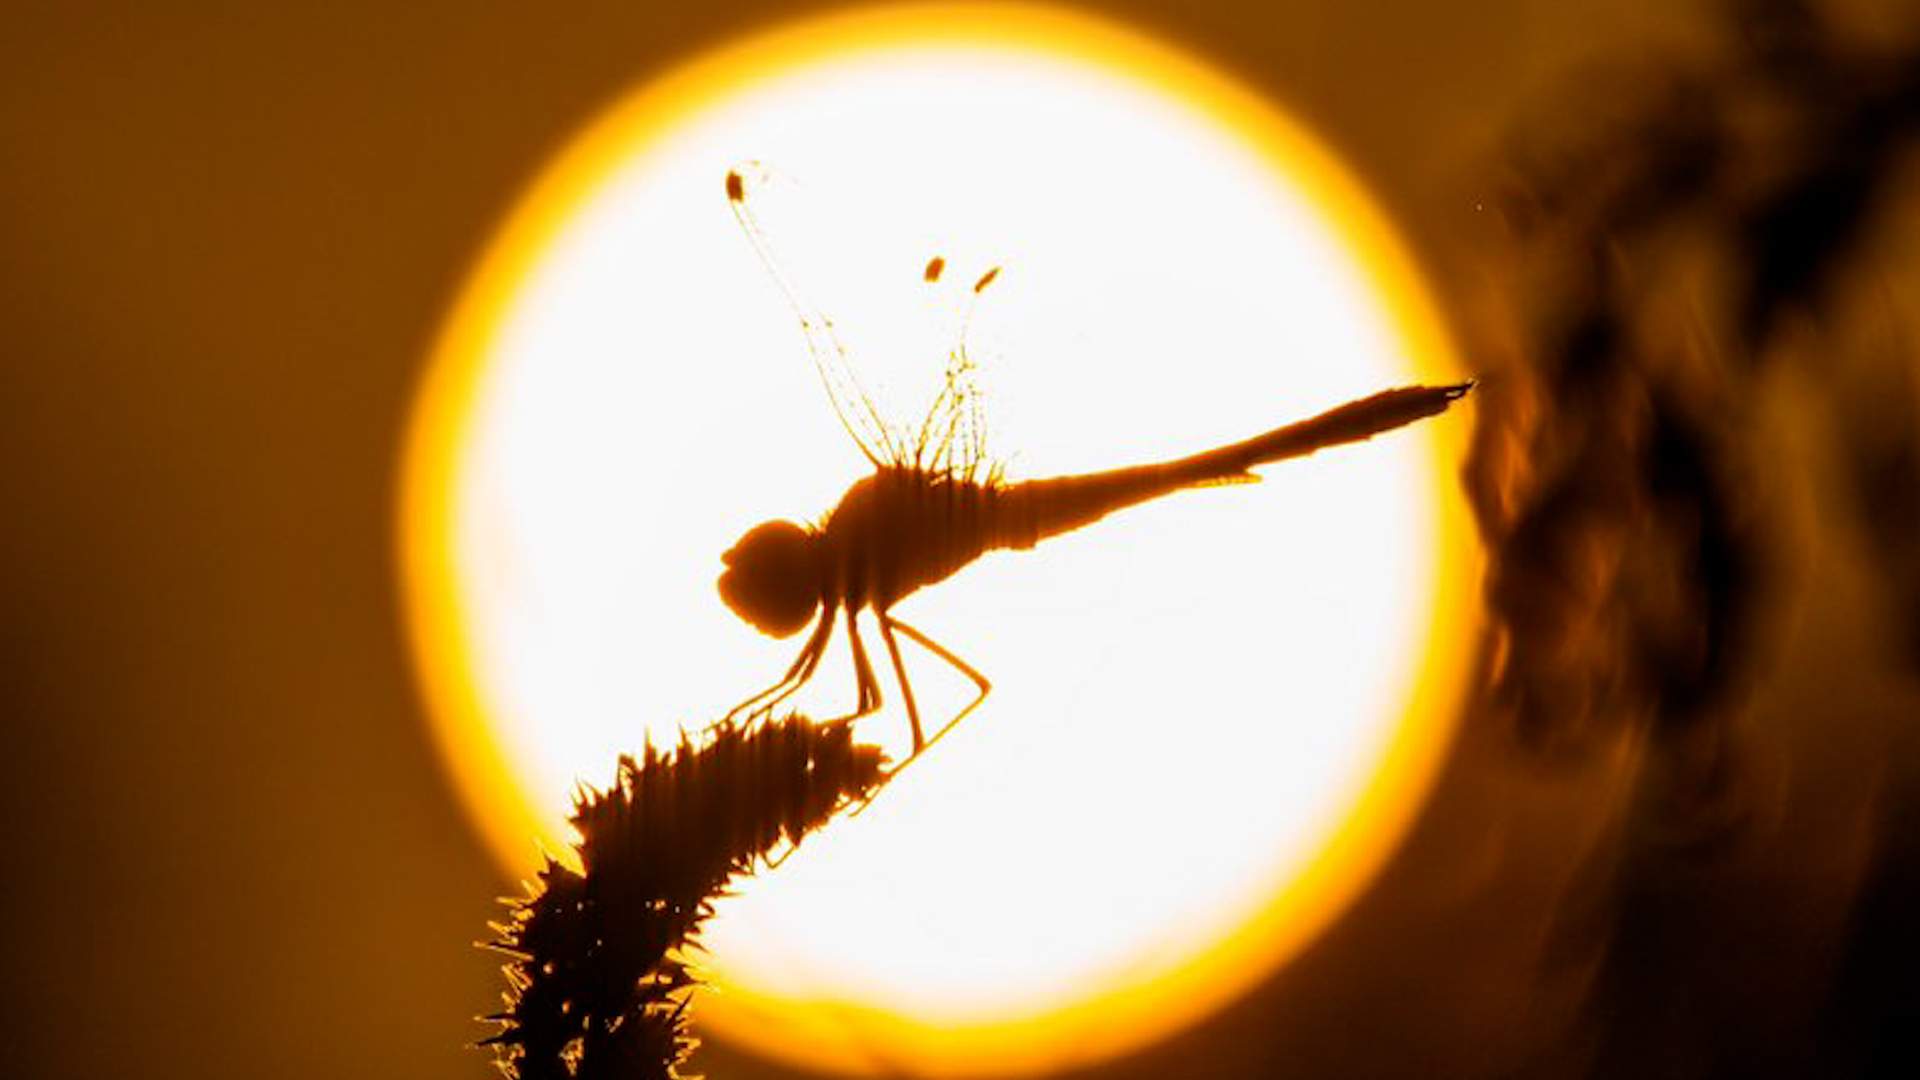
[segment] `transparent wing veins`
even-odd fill
[[[840,422],[871,465],[876,469],[902,461],[904,448],[897,443],[853,370],[848,351],[830,319],[810,303],[788,275],[749,203],[746,170],[752,170],[756,181],[764,178],[764,169],[749,161],[744,169],[730,170],[727,179],[728,201],[739,225],[798,318],[814,365]]]
[[[987,430],[983,400],[977,381],[978,369],[969,352],[968,335],[979,294],[1000,274],[997,266],[978,279],[967,302],[958,340],[949,353],[941,388],[923,418],[914,445],[915,465],[970,481],[987,460]],[[935,281],[945,261],[937,258],[928,264],[927,281]]]

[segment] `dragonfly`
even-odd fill
[[[916,426],[890,425],[865,391],[833,322],[809,302],[789,276],[756,212],[754,192],[764,172],[735,168],[726,177],[726,197],[740,228],[798,316],[807,350],[841,425],[873,470],[850,486],[818,524],[775,519],[751,527],[723,556],[717,591],[734,614],[766,635],[784,640],[812,627],[799,653],[779,680],[737,706],[727,718],[765,716],[814,678],[838,622],[845,620],[856,684],[853,721],[880,711],[884,696],[859,623],[862,613],[872,613],[911,729],[911,752],[891,773],[911,764],[980,706],[993,689],[989,679],[957,654],[892,613],[896,604],[920,590],[944,581],[991,551],[1031,549],[1042,541],[1086,527],[1117,511],[1189,489],[1255,481],[1257,467],[1364,440],[1441,413],[1472,390],[1474,382],[1392,388],[1240,441],[1184,457],[1115,469],[1014,482],[987,460],[981,400],[964,332],[949,352],[943,384]],[[976,695],[928,736],[902,655],[901,636],[917,644],[973,682]],[[944,274],[944,260],[936,256],[923,269],[928,282]],[[974,281],[976,297],[1000,275],[994,267]]]

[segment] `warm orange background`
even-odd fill
[[[500,988],[495,963],[469,947],[508,890],[458,810],[429,744],[399,631],[391,513],[402,424],[425,351],[470,262],[516,194],[570,131],[623,89],[693,51],[802,9],[790,5],[614,3],[527,6],[341,3],[17,5],[7,15],[0,88],[0,680],[6,717],[3,1071],[26,1077],[485,1077],[487,1056],[465,1048]],[[1102,1071],[1103,1077],[1564,1074],[1581,1061],[1582,1013],[1625,1006],[1543,949],[1587,910],[1583,855],[1609,813],[1607,762],[1546,766],[1518,761],[1497,730],[1470,726],[1427,817],[1382,881],[1334,933],[1264,991],[1173,1046]],[[1180,2],[1089,4],[1197,50],[1300,113],[1366,178],[1444,283],[1472,226],[1473,176],[1522,102],[1577,60],[1698,31],[1678,5],[1563,0]],[[1632,977],[1697,986],[1675,1038],[1765,1041],[1821,1026],[1828,977],[1843,963],[1854,899],[1898,863],[1870,826],[1915,799],[1915,693],[1892,676],[1838,539],[1808,559],[1832,571],[1783,650],[1770,761],[1783,762],[1795,794],[1734,871],[1682,872],[1712,929],[1637,958]],[[717,1080],[782,1075],[717,1049],[702,1064]]]

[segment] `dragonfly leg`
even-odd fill
[[[858,719],[876,712],[883,705],[879,682],[875,675],[860,632],[855,611],[850,606],[846,613],[847,626],[855,670],[857,690],[857,704],[855,712],[841,719],[850,720]]]
[[[894,621],[886,614],[880,613],[878,617],[883,640],[888,649],[891,661],[909,718],[913,746],[909,761],[918,756],[926,745],[919,713],[910,683],[906,674],[900,650],[894,635]]]
[[[729,711],[719,724],[731,722],[744,713],[768,713],[781,702],[794,693],[810,679],[817,668],[830,639],[835,619],[833,610],[824,611],[810,638],[779,682],[747,699]]]
[[[850,607],[847,611],[848,630],[855,668],[858,696],[857,711],[846,719],[851,720],[868,715],[878,710],[882,704],[882,695],[858,627],[854,611]],[[900,669],[898,652],[892,637],[886,616],[880,615],[883,636],[892,654],[897,673]],[[880,791],[884,783],[875,787],[855,804],[849,816],[856,817],[863,813]],[[914,708],[910,690],[903,680],[901,685],[911,716]],[[890,779],[896,769],[882,775],[882,780]],[[916,744],[918,741],[917,717],[915,723]]]
[[[767,856],[764,860],[766,870],[770,872],[779,868],[797,849],[798,845],[788,840],[785,850],[781,851],[777,858]]]
[[[882,627],[890,646],[894,646],[891,631],[897,630],[944,660],[971,680],[979,690],[977,696],[943,725],[932,737],[916,747],[912,755],[891,771],[888,776],[896,775],[934,745],[983,702],[991,690],[991,683],[984,675],[922,632],[907,624],[881,612]],[[895,646],[894,658],[898,670],[899,654]],[[905,686],[904,673],[901,684]]]

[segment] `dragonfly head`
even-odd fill
[[[722,599],[735,614],[770,636],[781,638],[792,636],[810,623],[819,604],[820,588],[816,569],[815,536],[805,528],[791,521],[774,520],[752,527],[722,558],[726,567],[717,581]]]

